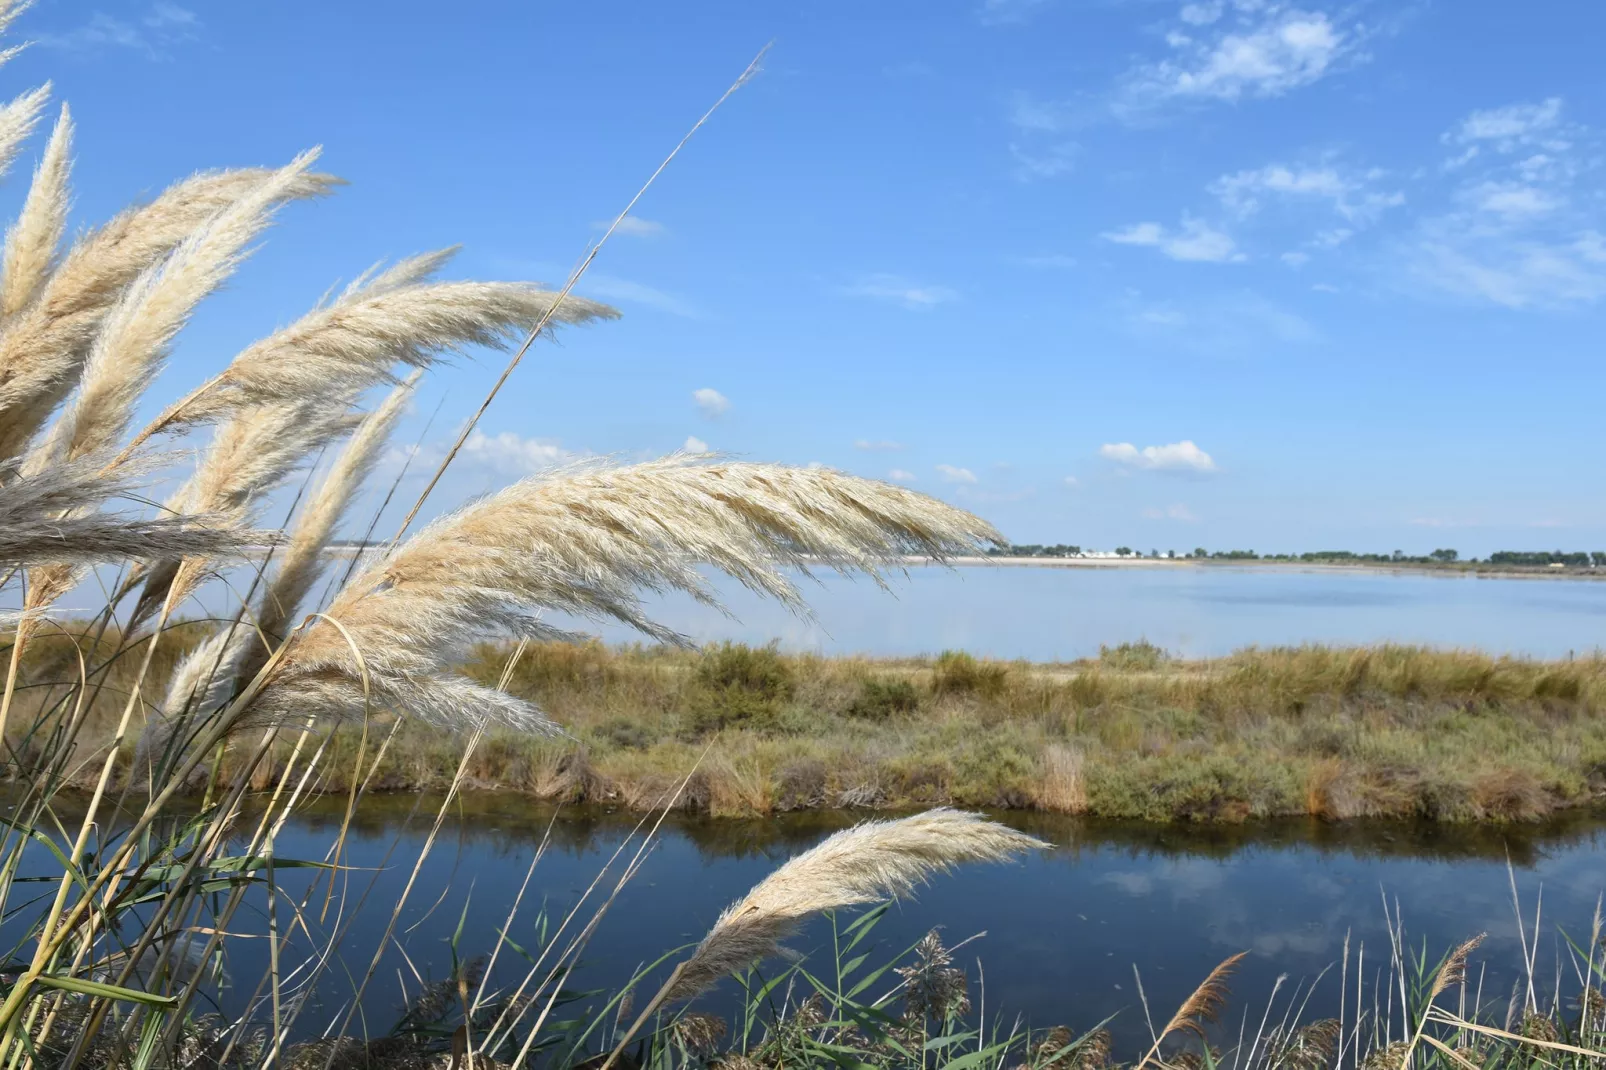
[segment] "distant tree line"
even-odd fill
[[[1286,562],[1445,565],[1458,563],[1521,567],[1548,567],[1553,565],[1583,568],[1606,568],[1606,551],[1585,552],[1549,551],[1495,551],[1484,562],[1476,558],[1462,558],[1454,548],[1436,549],[1425,555],[1410,555],[1400,550],[1382,553],[1329,550],[1291,554],[1282,553],[1262,554],[1246,549],[1208,551],[1204,546],[1188,552],[1150,550],[1146,555],[1127,546],[1118,546],[1112,552],[1119,557],[1140,557],[1178,559],[1253,560]],[[988,551],[991,556],[1061,558],[1081,556],[1094,551],[1070,544],[1012,544],[992,548]]]

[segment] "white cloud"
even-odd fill
[[[864,277],[855,284],[846,288],[844,292],[848,295],[892,302],[910,310],[923,311],[957,299],[957,292],[945,286],[915,284],[898,276],[889,274],[874,274]]]
[[[1171,444],[1139,448],[1130,443],[1104,444],[1098,451],[1100,456],[1124,467],[1148,470],[1207,473],[1216,471],[1217,467],[1213,459],[1189,439]]]
[[[1513,309],[1557,307],[1574,304],[1592,304],[1606,297],[1606,258],[1600,254],[1600,234],[1586,231],[1570,241],[1498,236],[1480,236],[1454,232],[1440,226],[1427,226],[1413,251],[1412,269],[1417,276],[1435,288],[1463,297],[1479,299]]]
[[[1306,319],[1258,294],[1249,291],[1191,298],[1183,302],[1152,302],[1135,295],[1130,298],[1125,316],[1128,327],[1135,333],[1177,347],[1214,355],[1239,356],[1267,351],[1269,346],[1306,345],[1321,341],[1321,333]]]
[[[1064,485],[1070,487],[1076,487],[1080,485],[1080,482],[1077,477],[1069,475],[1063,478]]]
[[[1021,143],[1012,142],[1008,148],[1015,163],[1014,176],[1021,181],[1052,178],[1072,173],[1081,146],[1075,142],[1065,141],[1049,144],[1040,148]]]
[[[1245,170],[1222,176],[1208,187],[1228,209],[1241,217],[1246,217],[1257,211],[1267,196],[1324,200],[1330,202],[1332,209],[1348,220],[1372,220],[1387,209],[1404,203],[1404,193],[1397,191],[1385,191],[1369,188],[1382,175],[1378,171],[1360,175],[1347,175],[1332,167],[1300,167],[1281,164],[1271,164],[1260,168]]]
[[[1606,227],[1606,211],[1597,177],[1600,170],[1600,139],[1593,130],[1564,120],[1560,98],[1473,112],[1442,137],[1445,144],[1464,149],[1448,163],[1458,178],[1442,211],[1422,219],[1400,245],[1404,269],[1412,280],[1446,294],[1514,309],[1562,307],[1606,301],[1606,260],[1600,235]]]
[[[1339,24],[1323,12],[1304,10],[1276,0],[1233,0],[1230,18],[1224,18],[1228,8],[1220,3],[1190,3],[1181,9],[1182,28],[1168,33],[1165,39],[1176,55],[1138,67],[1129,72],[1123,109],[1131,111],[1169,100],[1190,98],[1234,101],[1246,98],[1272,98],[1317,81],[1340,68],[1345,60],[1358,56],[1359,31]]]
[[[1537,186],[1516,182],[1485,181],[1465,191],[1464,196],[1480,211],[1511,219],[1544,215],[1558,209],[1562,202],[1557,196]]]
[[[1103,233],[1102,238],[1115,243],[1157,248],[1162,254],[1173,260],[1201,262],[1227,262],[1244,260],[1243,255],[1237,251],[1232,237],[1200,220],[1185,218],[1180,231],[1171,231],[1155,222],[1141,222],[1120,230]]]
[[[859,439],[854,442],[854,447],[859,450],[874,452],[891,452],[902,451],[905,447],[904,443],[887,440],[875,440]]]
[[[1332,284],[1322,282],[1318,282],[1311,285],[1311,290],[1317,292],[1333,294],[1341,292],[1339,287]]]
[[[1142,514],[1146,519],[1167,520],[1186,522],[1196,522],[1199,518],[1184,504],[1173,504],[1163,509],[1155,508],[1145,509]]]
[[[1214,22],[1222,16],[1224,6],[1221,0],[1208,3],[1189,3],[1184,5],[1179,13],[1181,20],[1191,26],[1203,26]]]
[[[695,404],[704,418],[713,419],[720,417],[730,409],[731,404],[728,398],[717,390],[705,386],[694,391],[692,395]]]
[[[648,238],[658,237],[666,233],[666,228],[662,223],[627,214],[614,228],[614,235]],[[611,225],[611,221],[604,221],[593,224],[594,229],[605,230]]]
[[[639,305],[684,318],[698,318],[698,312],[681,299],[651,286],[603,273],[588,272],[584,279],[583,288],[590,294],[604,300]]]
[[[1297,250],[1286,252],[1280,255],[1280,259],[1291,267],[1297,268],[1301,267],[1310,260],[1309,254]]]
[[[97,52],[107,48],[127,48],[143,52],[153,59],[166,59],[168,47],[196,39],[201,22],[194,12],[175,3],[163,0],[152,5],[144,15],[132,21],[96,11],[83,26],[60,33],[40,33],[35,35],[38,44],[67,51]]]
[[[575,454],[565,450],[553,440],[526,438],[510,430],[491,435],[475,430],[465,442],[460,456],[505,474],[523,476],[573,458]]]
[[[1553,97],[1536,104],[1516,104],[1498,108],[1472,112],[1454,129],[1443,136],[1445,144],[1468,146],[1473,152],[1464,155],[1467,160],[1485,145],[1503,153],[1538,144],[1565,148],[1565,132],[1561,121],[1562,99]]]
[[[939,464],[935,466],[940,478],[945,482],[961,484],[977,484],[978,478],[968,469],[945,464]]]
[[[687,437],[682,446],[683,451],[694,453],[704,453],[709,451],[709,447],[708,443],[693,435]]]
[[[894,481],[903,482],[913,482],[917,478],[914,473],[903,469],[894,468],[888,472],[888,478]]]

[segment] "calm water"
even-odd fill
[[[1599,851],[1606,822],[1589,816],[1509,833],[1392,825],[1327,826],[1303,822],[1210,830],[1109,824],[1016,815],[1004,818],[1057,844],[1053,851],[1012,866],[974,867],[934,881],[916,900],[896,906],[876,932],[879,949],[890,956],[939,924],[950,943],[984,932],[961,956],[974,982],[982,965],[987,1007],[1021,1014],[1035,1026],[1066,1023],[1086,1028],[1114,1013],[1117,1036],[1134,1046],[1145,1030],[1133,980],[1136,965],[1157,1014],[1170,1012],[1217,962],[1240,949],[1252,952],[1233,986],[1232,1014],[1260,1015],[1278,974],[1307,983],[1339,958],[1346,932],[1366,947],[1369,974],[1387,952],[1383,896],[1399,903],[1409,936],[1437,952],[1485,930],[1486,990],[1505,1002],[1519,956],[1506,859],[1509,854],[1530,924],[1542,888],[1541,963],[1554,963],[1560,925],[1584,941],[1606,874]],[[572,905],[625,837],[633,820],[595,812],[553,817],[517,799],[481,795],[447,823],[399,921],[396,935],[416,969],[437,979],[448,971],[452,935],[466,915],[459,951],[466,956],[487,947],[504,920],[549,822],[553,836],[509,935],[527,948],[536,944],[536,916],[543,903],[558,916]],[[787,858],[839,826],[839,819],[799,816],[760,821],[671,819],[635,880],[626,886],[591,942],[575,984],[579,988],[614,986],[644,962],[681,943],[697,940],[723,907]],[[344,967],[331,972],[306,1023],[319,1025],[350,998],[352,980],[364,972],[433,817],[433,801],[377,797],[364,810],[351,843],[347,927],[339,935]],[[298,818],[276,845],[279,858],[321,857],[339,821],[338,806]],[[412,972],[399,950],[386,955],[364,1004],[370,1030],[387,1030],[400,1002],[398,977]],[[261,941],[239,941],[229,969],[241,989],[225,995],[225,1006],[241,1001],[265,968]],[[792,942],[817,967],[829,961],[829,928],[816,923]],[[1315,990],[1311,1012],[1336,1011],[1336,971]],[[730,1010],[733,997],[721,991],[708,1006]],[[243,913],[237,930],[264,923]],[[298,874],[283,870],[279,878],[294,888]]]
[[[869,582],[831,577],[803,588],[816,616],[809,622],[721,583],[734,618],[681,599],[654,604],[656,617],[700,641],[728,639],[759,643],[777,639],[788,649],[901,656],[960,649],[994,657],[1060,660],[1097,654],[1099,645],[1146,639],[1185,656],[1216,656],[1249,645],[1395,641],[1554,657],[1606,647],[1606,582],[1586,580],[1487,578],[1448,575],[1239,567],[1056,568],[997,567],[915,568],[893,579],[891,595]],[[623,630],[606,633],[611,640],[631,639]]]

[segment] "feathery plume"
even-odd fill
[[[169,497],[165,508],[176,514],[202,513],[214,515],[235,526],[249,526],[267,495],[300,466],[313,452],[352,430],[361,418],[347,411],[345,398],[330,402],[318,400],[265,405],[243,411],[217,429],[212,444],[191,478]],[[191,593],[206,576],[207,561],[202,557],[167,561],[151,569],[129,627],[143,621],[169,598],[176,605]]]
[[[1180,1007],[1156,1038],[1153,1046],[1137,1066],[1139,1070],[1153,1059],[1167,1037],[1179,1031],[1191,1032],[1204,1039],[1204,1023],[1217,1021],[1227,995],[1227,980],[1248,952],[1240,952],[1219,963]]]
[[[5,323],[0,333],[0,459],[18,455],[71,389],[104,317],[127,286],[213,216],[268,181],[275,172],[254,168],[195,175],[174,185],[149,204],[127,210],[74,243],[41,288],[37,298]],[[340,181],[328,175],[305,173],[283,193],[286,200],[320,196]]]
[[[1043,841],[972,814],[944,808],[897,820],[866,823],[837,833],[810,850],[787,862],[723,912],[689,959],[682,964],[659,1002],[688,999],[702,992],[724,976],[780,952],[780,943],[812,914],[909,895],[930,876],[966,862],[1001,862],[1027,850],[1048,847]]]
[[[557,295],[527,284],[460,282],[404,284],[406,273],[432,267],[428,258],[414,258],[371,280],[366,287],[310,312],[302,319],[243,350],[224,372],[167,409],[151,427],[211,420],[252,405],[275,403],[338,392],[354,396],[381,382],[395,382],[390,369],[398,362],[417,368],[427,367],[443,354],[474,346],[502,348],[532,328],[552,308]],[[565,299],[553,319],[570,325],[618,315],[612,308],[574,297]]]
[[[124,433],[136,401],[161,366],[176,335],[200,302],[216,290],[248,255],[247,245],[267,227],[276,209],[317,158],[317,150],[300,155],[188,236],[166,259],[145,270],[124,292],[106,317],[86,359],[78,393],[31,458],[35,467],[109,449]]]
[[[51,270],[66,226],[73,126],[69,108],[63,104],[59,118],[37,167],[24,205],[18,218],[6,235],[3,261],[0,265],[0,317],[10,317],[34,299]]]
[[[103,458],[93,457],[28,476],[18,472],[15,465],[0,467],[0,562],[7,566],[29,566],[44,562],[80,563],[131,557],[158,557],[173,553],[227,553],[271,540],[264,532],[219,528],[206,517],[140,520],[109,512],[79,512],[88,503],[98,503],[133,491],[135,477],[155,467],[157,461],[147,458],[112,477],[102,473]],[[63,520],[64,514],[80,513]]]
[[[446,248],[406,258],[387,268],[378,263],[361,275],[342,291],[339,300],[345,301],[363,294],[372,295],[423,282],[437,274],[460,250],[460,245]]]
[[[47,83],[20,95],[0,107],[0,177],[8,172],[25,142],[37,125],[50,94],[51,84]],[[18,49],[12,48],[0,53],[0,65],[15,55]]]
[[[707,457],[680,455],[631,467],[585,464],[534,476],[426,527],[401,547],[354,577],[326,611],[342,628],[320,621],[301,636],[258,701],[260,709],[324,708],[329,716],[348,715],[363,708],[363,679],[379,694],[393,688],[408,691],[415,710],[436,723],[465,727],[480,719],[457,720],[461,687],[430,701],[433,680],[474,641],[507,632],[532,637],[569,637],[531,615],[531,610],[554,610],[592,619],[621,621],[663,641],[683,640],[646,617],[637,592],[678,590],[717,606],[699,566],[714,566],[750,588],[802,609],[801,598],[782,570],[817,565],[879,577],[879,567],[910,551],[943,558],[1001,538],[988,524],[967,513],[904,488],[826,470],[743,463],[707,463]],[[539,711],[529,707],[517,726],[542,724]],[[497,700],[497,716],[519,708]],[[361,651],[360,663],[345,637]]]
[[[342,515],[374,467],[391,432],[403,412],[422,373],[414,372],[362,421],[297,520],[282,551],[280,567],[264,591],[257,624],[268,637],[282,637],[287,622],[308,593],[320,573],[323,553]]]

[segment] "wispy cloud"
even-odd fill
[[[1441,137],[1444,144],[1462,147],[1462,151],[1447,161],[1447,166],[1461,166],[1487,148],[1500,153],[1507,153],[1535,148],[1564,151],[1572,145],[1562,118],[1563,100],[1556,96],[1537,103],[1519,103],[1492,109],[1474,111]]]
[[[464,467],[505,477],[519,478],[590,454],[565,449],[554,439],[528,438],[510,430],[491,435],[477,429],[465,440],[456,461]],[[443,444],[432,443],[419,446],[395,446],[386,453],[385,463],[394,467],[409,459],[412,469],[426,471],[438,465],[445,458],[447,447]]]
[[[935,468],[941,480],[948,483],[971,485],[978,483],[978,479],[973,472],[966,468],[945,464],[937,464]]]
[[[194,12],[175,3],[162,0],[151,5],[142,16],[132,19],[120,18],[97,10],[84,24],[61,32],[41,32],[33,35],[39,45],[72,52],[94,53],[110,49],[128,49],[141,52],[151,59],[166,59],[172,47],[195,39],[199,36],[200,20]]]
[[[1586,126],[1566,120],[1561,98],[1472,112],[1444,134],[1440,141],[1453,152],[1442,168],[1454,181],[1443,211],[1423,217],[1402,245],[1409,276],[1439,292],[1514,309],[1547,308],[1596,303],[1606,298],[1606,210],[1599,181],[1600,137]]]
[[[1081,148],[1078,143],[1065,137],[1063,132],[1086,123],[1085,108],[1039,98],[1029,93],[1019,92],[1010,97],[1007,119],[1015,134],[1008,145],[1016,179],[1023,181],[1052,178],[1067,174],[1074,170]]]
[[[720,417],[730,409],[731,404],[728,398],[720,392],[710,387],[704,387],[693,391],[692,396],[694,403],[703,417],[709,419],[714,419]]]
[[[606,274],[592,271],[586,274],[581,288],[587,293],[603,300],[617,302],[627,305],[634,304],[684,318],[699,318],[699,312],[681,298],[648,285]]]
[[[1229,3],[1189,3],[1180,10],[1179,20],[1164,36],[1170,55],[1129,70],[1117,109],[1128,114],[1145,111],[1167,102],[1186,99],[1231,101],[1275,97],[1318,81],[1361,57],[1359,29],[1320,11],[1306,10],[1278,0],[1233,0]]]
[[[1186,505],[1178,503],[1164,508],[1153,508],[1145,509],[1142,514],[1146,519],[1165,520],[1194,523],[1199,519]]]
[[[854,442],[854,448],[862,451],[879,452],[893,452],[905,450],[905,444],[896,441],[886,440],[877,440],[859,439]]]
[[[653,238],[664,235],[668,230],[662,223],[627,214],[615,227],[614,234],[622,236]],[[593,224],[593,229],[606,230],[613,221],[600,221]]]
[[[843,290],[846,295],[890,302],[911,310],[924,311],[958,299],[958,293],[947,286],[918,284],[896,275],[880,273],[866,276]]]
[[[1125,468],[1147,470],[1204,473],[1216,472],[1217,466],[1212,457],[1189,439],[1170,444],[1139,448],[1130,443],[1105,444],[1099,448],[1098,455]]]
[[[914,482],[917,478],[915,474],[904,469],[894,468],[889,471],[887,478],[894,481],[901,482]]]
[[[1185,217],[1180,229],[1174,231],[1154,222],[1140,222],[1122,229],[1101,234],[1104,239],[1119,244],[1153,247],[1172,260],[1216,263],[1240,261],[1244,259],[1231,236],[1201,220]]]
[[[682,446],[683,450],[694,453],[703,453],[708,452],[710,448],[707,442],[694,435],[690,435],[686,439]]]
[[[1061,141],[1038,146],[1023,142],[1012,142],[1009,147],[1014,164],[1014,176],[1021,181],[1029,181],[1059,177],[1070,173],[1075,169],[1076,161],[1080,153],[1080,145],[1073,141]]]
[[[1270,346],[1307,345],[1321,341],[1322,335],[1310,322],[1294,312],[1252,291],[1198,296],[1184,300],[1153,301],[1134,294],[1127,305],[1124,319],[1129,330],[1140,336],[1151,338],[1170,346],[1214,356],[1239,356],[1263,351]]]
[[[1381,171],[1373,170],[1361,173],[1346,173],[1333,166],[1306,166],[1271,164],[1260,168],[1240,171],[1220,177],[1208,188],[1227,209],[1241,218],[1246,218],[1259,210],[1267,199],[1327,202],[1333,211],[1346,220],[1357,222],[1371,222],[1389,208],[1404,204],[1405,197],[1402,191],[1377,188],[1377,184],[1384,176]]]

